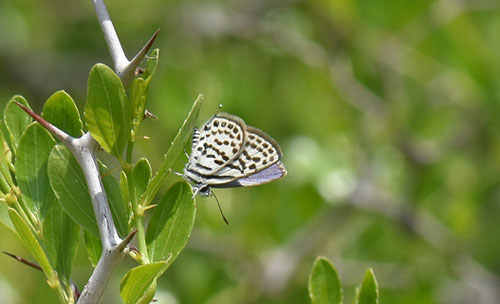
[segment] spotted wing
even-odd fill
[[[195,130],[193,137],[193,145],[189,161],[186,170],[203,177],[212,175],[237,157],[241,151],[246,141],[245,124],[240,118],[224,113],[217,113],[214,117],[204,124],[200,130]]]
[[[283,166],[279,162],[282,156],[281,150],[278,144],[270,137],[259,129],[246,126],[247,141],[244,147],[238,157],[222,167],[214,173],[212,177],[207,178],[207,183],[212,186],[218,187],[251,186],[266,183],[286,175],[286,171]],[[278,163],[280,164],[271,171],[267,171],[264,175],[264,170]],[[252,176],[257,177],[253,179],[249,178]],[[237,183],[238,179],[243,182]]]

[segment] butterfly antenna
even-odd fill
[[[224,221],[228,226],[229,224],[229,223],[227,219],[224,214],[217,197],[213,191],[212,192],[212,193],[217,203],[217,205],[219,209],[221,215]]]

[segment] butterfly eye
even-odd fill
[[[200,195],[207,196],[211,195],[210,194],[210,187],[207,185],[202,185],[199,189],[199,191]]]

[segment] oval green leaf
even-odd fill
[[[92,205],[83,173],[78,163],[69,150],[62,144],[58,144],[52,150],[49,157],[48,168],[48,174],[51,187],[55,194],[57,199],[66,213],[77,223],[89,231],[96,236],[99,236],[99,233]]]
[[[338,304],[342,303],[342,298],[343,296],[340,281],[336,270],[330,262],[324,257],[318,257],[313,266],[310,275],[308,285],[309,294],[312,304],[321,304],[325,303],[333,304]]]
[[[141,265],[130,270],[127,273],[123,278],[120,285],[120,292],[122,299],[125,304],[134,304],[139,303],[140,300],[144,298],[146,292],[151,292],[150,287],[154,282],[168,267],[167,261]]]
[[[89,75],[87,93],[87,100],[84,109],[84,118],[86,126],[93,137],[103,148],[107,152],[120,159],[130,132],[129,104],[120,78],[108,67],[102,64],[96,64],[91,70]]]
[[[50,134],[38,123],[33,123],[26,129],[19,142],[15,164],[16,175],[19,186],[23,195],[24,201],[29,209],[35,214],[45,215],[49,197],[51,193],[47,171],[48,159],[53,147],[56,143]]]
[[[148,185],[147,189],[141,199],[140,205],[147,206],[151,202],[158,191],[161,184],[167,176],[174,163],[185,146],[186,142],[190,139],[198,117],[202,99],[203,99],[203,95],[200,94],[193,104],[191,109],[188,115],[171,144],[159,168],[158,172]]]
[[[42,117],[49,122],[73,137],[79,137],[82,133],[82,122],[78,110],[74,101],[69,94],[62,90],[54,93],[46,102],[43,108]]]
[[[370,267],[366,272],[362,284],[357,288],[354,303],[359,304],[378,304],[378,300],[379,296],[378,291],[378,286],[372,269]]]
[[[45,219],[43,223],[43,239],[46,251],[59,276],[66,285],[69,285],[72,267],[74,263],[76,256],[79,242],[80,228],[63,210],[60,204],[55,201],[55,197],[52,195],[52,202],[51,202]]]
[[[21,136],[28,125],[32,122],[32,118],[21,109],[15,102],[17,102],[29,108],[30,108],[29,104],[24,97],[17,95],[11,98],[7,104],[4,110],[4,126],[8,133],[8,140],[11,145],[11,148],[14,153],[16,152]]]
[[[186,182],[182,181],[175,184],[169,189],[154,210],[146,232],[146,240],[149,256],[152,261],[165,261],[168,257],[169,265],[172,263],[187,243],[193,228],[196,210],[192,193],[191,188]]]

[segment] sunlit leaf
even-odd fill
[[[86,126],[93,137],[103,148],[107,152],[113,154],[115,157],[120,158],[128,138],[130,130],[129,105],[121,80],[110,68],[102,64],[96,64],[91,70],[89,75],[87,93],[87,101],[84,108],[84,118]]]
[[[142,299],[146,300],[150,299],[144,299],[144,296],[154,281],[167,269],[168,265],[166,261],[142,265],[129,270],[122,280],[120,286],[120,292],[122,299],[125,304],[148,303],[150,302],[137,302]]]
[[[58,91],[51,95],[44,105],[42,113],[42,117],[49,122],[73,137],[77,137],[81,135],[82,123],[78,109],[71,96],[64,91]]]

